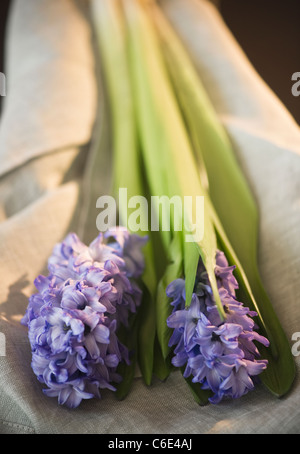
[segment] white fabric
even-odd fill
[[[30,367],[31,354],[26,329],[19,322],[26,309],[28,296],[33,292],[33,279],[45,270],[45,264],[53,246],[73,227],[82,180],[82,167],[91,137],[96,116],[96,82],[90,23],[85,12],[89,3],[70,0],[13,0],[8,29],[6,60],[7,95],[0,123],[0,332],[5,334],[5,356],[0,356],[0,433],[120,433],[185,434],[204,433],[300,433],[300,388],[298,377],[288,397],[278,400],[262,387],[238,400],[224,402],[217,406],[197,407],[180,373],[173,373],[164,384],[156,380],[149,389],[136,377],[131,394],[122,402],[117,401],[112,393],[104,391],[102,400],[85,401],[78,409],[71,411],[58,405],[56,400],[45,397]],[[164,0],[162,6],[189,49],[218,114],[229,134],[241,165],[250,183],[259,206],[261,217],[259,259],[263,280],[289,339],[294,332],[300,331],[300,238],[299,234],[300,216],[300,137],[299,128],[288,112],[256,73],[237,44],[215,8],[204,0]],[[296,361],[299,370],[299,356]]]

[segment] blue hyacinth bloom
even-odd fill
[[[174,348],[174,355],[171,361],[175,367],[185,367],[184,376],[192,378],[192,382],[201,384],[203,389],[210,389],[214,394],[209,400],[213,403],[219,403],[224,397],[238,398],[254,388],[254,377],[258,376],[267,366],[267,361],[261,359],[258,349],[253,341],[257,341],[268,347],[269,341],[255,331],[256,326],[252,318],[256,316],[256,312],[251,311],[235,298],[238,284],[233,274],[235,267],[229,265],[223,252],[217,251],[215,273],[221,300],[226,316],[226,320],[222,321],[214,301],[208,277],[201,260],[199,262],[194,290],[190,306],[185,309],[185,302],[184,279],[178,279],[170,283],[166,291],[167,295],[172,299],[171,303],[173,310],[167,321],[168,326],[174,330],[168,344]]]
[[[82,243],[75,233],[70,234],[60,243],[55,246],[48,262],[49,276],[37,276],[34,282],[37,292],[31,296],[22,323],[28,327],[28,336],[32,351],[32,368],[39,381],[46,385],[45,394],[52,397],[57,397],[59,404],[64,404],[70,408],[76,408],[83,399],[101,397],[100,390],[105,388],[115,391],[114,385],[123,379],[117,373],[118,365],[122,362],[129,364],[129,351],[118,339],[117,330],[121,325],[127,325],[129,315],[135,312],[140,304],[142,295],[135,279],[142,275],[144,267],[142,248],[147,240],[131,234],[123,228],[115,228],[104,235],[100,234],[89,246]]]

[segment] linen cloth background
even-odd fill
[[[98,113],[102,95],[97,92],[97,69],[90,21],[87,12],[88,3],[72,0],[13,0],[7,33],[6,62],[7,93],[0,121],[0,332],[4,334],[6,351],[0,352],[0,433],[112,433],[192,434],[197,433],[300,433],[300,385],[298,376],[290,393],[282,399],[277,399],[261,386],[239,400],[222,402],[219,406],[197,407],[180,373],[174,372],[164,384],[156,380],[148,389],[137,376],[130,394],[123,402],[117,401],[112,393],[103,392],[103,400],[84,401],[78,409],[71,411],[58,405],[57,400],[45,397],[30,367],[31,355],[26,328],[19,323],[26,309],[29,295],[34,291],[33,280],[38,274],[46,272],[46,263],[53,246],[71,230],[78,227],[78,209],[85,177],[94,177],[89,200],[108,192],[109,178],[102,170],[102,179],[92,174],[93,139],[105,118]],[[263,281],[289,339],[293,332],[300,332],[300,137],[299,128],[289,113],[257,74],[227,28],[215,7],[205,0],[163,0],[162,6],[189,50],[213,104],[233,143],[239,162],[249,181],[260,210],[259,263]],[[96,217],[93,213],[91,233],[95,227]],[[295,357],[296,363],[299,370],[299,357]],[[103,157],[103,167],[109,165]]]

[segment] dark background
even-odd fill
[[[286,106],[300,125],[300,97],[292,96],[291,89],[293,83],[291,79],[293,72],[300,72],[300,0],[216,0],[225,21],[242,47],[255,68]],[[3,63],[3,52],[6,20],[9,9],[10,0],[0,0],[0,72],[6,72]]]
[[[219,6],[225,21],[233,33],[255,68],[290,111],[300,125],[300,96],[296,97],[291,94],[291,86],[296,82],[291,81],[292,74],[300,71],[300,0],[219,0]]]

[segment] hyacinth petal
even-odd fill
[[[76,336],[82,334],[83,334],[84,330],[84,326],[81,320],[75,319],[76,318],[71,318],[70,321],[70,327],[72,331],[72,333]]]
[[[61,244],[61,248],[62,252],[65,256],[66,257],[68,257],[73,251],[79,254],[80,253],[86,249],[87,247],[79,238],[77,234],[73,232],[69,233]]]
[[[73,388],[67,397],[63,395],[63,391],[60,393],[59,398],[59,403],[61,404],[65,404],[69,409],[77,408],[83,399],[89,399],[94,397],[94,395],[89,393],[86,393],[82,391],[76,387],[73,387]]]
[[[199,317],[199,321],[196,328],[198,334],[200,338],[204,338],[207,336],[211,336],[215,328],[215,327],[203,313],[201,313]]]
[[[108,354],[105,359],[105,363],[107,367],[113,367],[111,368],[117,367],[119,363],[119,359],[117,355],[113,354]]]
[[[107,245],[103,245],[103,235],[100,233],[98,237],[91,243],[88,250],[92,260],[95,262],[105,263],[108,260],[112,260],[116,266],[123,268],[125,264],[123,259],[117,255],[115,250]]]
[[[48,289],[49,283],[49,277],[47,277],[43,275],[39,275],[34,281],[34,284],[36,288],[39,292],[43,292],[43,291]]]
[[[192,320],[190,320],[186,322],[186,323],[184,331],[184,340],[185,348],[188,350],[192,349],[194,347],[195,343],[194,335],[195,333],[195,329],[196,323]]]
[[[103,325],[99,324],[100,325],[97,325],[93,331],[93,334],[97,342],[108,344],[110,341],[109,336],[110,338],[110,332],[109,328]]]
[[[105,308],[107,313],[108,312],[109,314],[113,314],[115,313],[117,309],[116,307],[111,301],[108,297],[104,296],[102,297],[101,298],[101,303]]]
[[[175,329],[174,329],[173,333],[172,333],[168,343],[169,348],[170,347],[178,344],[182,336],[182,332],[179,331],[181,330]]]
[[[177,355],[172,358],[172,364],[176,367],[182,367],[186,362],[188,357],[186,353],[184,352],[179,352]]]
[[[109,229],[104,233],[104,237],[108,239],[109,238],[113,238],[116,242],[111,246],[116,248],[121,255],[122,253],[123,248],[124,250],[125,243],[129,236],[128,231],[125,227],[121,226],[116,226],[114,227]]]
[[[190,312],[190,317],[194,319],[199,319],[201,314],[200,303],[196,294],[194,293],[193,292],[190,305],[190,309],[189,314]]]
[[[264,370],[265,370],[267,366],[267,362],[264,360],[260,360],[252,361],[244,360],[247,370],[250,376],[255,376],[259,374]]]
[[[101,282],[97,287],[100,293],[100,298],[104,296],[106,294],[112,291],[113,289],[113,287],[111,283],[109,282]]]
[[[92,331],[95,329],[98,324],[102,322],[102,314],[95,312],[90,306],[86,307],[84,311],[76,311],[77,316],[82,322],[82,323]]]
[[[33,353],[32,358],[31,366],[34,373],[37,377],[39,381],[43,382],[44,381],[43,376],[44,372],[47,368],[49,364],[49,359],[44,356],[43,356]]]
[[[237,338],[242,332],[242,327],[238,325],[234,324],[227,324],[223,325],[221,329],[215,330],[215,333],[220,336],[221,340],[225,344],[227,348],[232,349],[236,349],[238,346],[238,342]]]
[[[70,279],[74,280],[78,279],[79,275],[77,271],[75,270],[70,270],[70,268],[66,266],[62,266],[58,264],[48,264],[48,268],[52,275],[53,276],[55,277],[58,282],[64,282]]]
[[[97,344],[96,340],[93,334],[89,334],[85,336],[84,344],[92,358],[94,359],[98,358],[100,353],[99,348]]]
[[[49,397],[55,397],[59,396],[60,392],[61,391],[57,389],[47,388],[42,390],[44,394],[48,396]]]
[[[186,321],[187,313],[185,310],[178,310],[170,315],[168,318],[167,323],[170,328],[180,328],[184,326]]]
[[[142,237],[133,234],[127,238],[124,245],[124,249],[123,256],[126,266],[128,270],[128,276],[137,278],[142,274],[145,264],[144,254],[142,253],[141,248],[149,241],[147,236]]]
[[[232,370],[234,366],[232,365],[234,364],[228,364],[224,361],[224,357],[222,361],[218,364],[218,371],[221,378],[222,376],[222,380],[224,377],[228,377]]]
[[[203,356],[202,355],[198,355],[194,357],[190,357],[188,361],[188,364],[191,369],[199,369],[203,366],[204,360]]]
[[[221,381],[221,378],[218,372],[215,368],[212,368],[207,371],[206,376],[207,382],[210,389],[214,392],[218,392]]]
[[[72,390],[71,386],[67,386],[61,390],[59,394],[58,403],[61,405],[65,404],[72,392]]]
[[[265,337],[261,335],[256,332],[254,332],[252,333],[255,340],[262,344],[266,347],[269,347],[270,345],[270,341]]]
[[[88,369],[84,361],[84,359],[81,355],[77,354],[76,357],[76,366],[78,370],[86,374],[87,372],[88,374]]]
[[[169,284],[166,289],[166,295],[170,298],[174,298],[174,300],[180,299],[182,296],[185,300],[185,283],[184,279],[179,278]]]
[[[82,399],[90,399],[94,397],[94,394],[87,392],[86,392],[82,390],[77,386],[74,386],[74,390],[75,390],[79,398],[80,397]]]
[[[229,391],[232,395],[233,398],[238,398],[246,394],[250,390],[254,388],[253,382],[249,376],[245,367],[241,367],[238,372],[231,372],[231,374],[228,378],[224,380],[220,387],[222,390]]]
[[[216,341],[217,342],[212,342],[210,337],[210,339],[208,342],[206,338],[206,342],[201,345],[199,341],[199,339],[196,339],[197,344],[202,346],[201,347],[201,352],[203,356],[203,358],[209,361],[216,357],[220,357],[224,353],[225,347],[224,348],[224,343]]]
[[[47,322],[52,326],[61,326],[65,318],[65,314],[66,314],[63,310],[63,309],[55,307],[54,308],[48,307],[43,311],[43,315],[45,315]]]
[[[86,272],[85,274],[85,278],[88,285],[92,285],[94,287],[98,288],[103,282],[108,273],[108,272],[102,269],[95,266],[91,266]]]
[[[45,325],[45,321],[43,317],[38,317],[30,322],[29,327],[29,331],[28,333],[29,339],[31,346],[36,345],[34,344],[43,345],[44,341],[44,336],[46,329]]]
[[[59,369],[58,373],[55,374],[57,383],[65,383],[67,380],[69,376],[67,369]]]
[[[254,389],[254,384],[247,371],[243,369],[240,375],[239,380],[240,378],[241,388],[239,389],[243,390],[242,386],[244,386],[244,393],[245,393],[247,388],[249,390]]]

